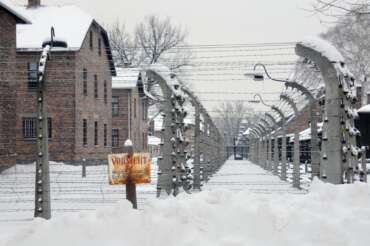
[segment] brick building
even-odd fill
[[[148,151],[148,100],[145,94],[143,84],[144,76],[138,68],[119,68],[117,71],[117,76],[113,77],[112,88],[112,151],[115,153],[119,153],[123,151],[123,144],[127,139],[131,139],[134,145],[134,150],[143,152]]]
[[[24,17],[7,1],[2,0],[0,3],[0,172],[2,167],[15,164],[16,159],[15,156],[15,128],[14,128],[16,116],[15,89],[15,78],[16,44],[16,24],[26,24],[30,23],[29,20]]]
[[[53,48],[46,70],[46,99],[48,106],[49,130],[49,144],[50,160],[63,161],[78,161],[82,159],[93,160],[106,159],[107,154],[111,152],[111,91],[112,75],[116,75],[107,34],[103,27],[90,16],[74,6],[50,6],[40,5],[40,0],[29,0],[28,5],[22,8],[33,23],[29,25],[17,26],[17,48],[16,59],[17,63],[16,118],[16,146],[17,160],[21,162],[28,162],[35,159],[36,147],[36,94],[37,64],[39,60],[43,41],[50,36],[51,26],[55,29],[56,39],[63,39],[67,44],[67,48]]]

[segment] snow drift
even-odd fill
[[[366,245],[370,228],[370,206],[369,185],[361,183],[346,185],[336,186],[315,180],[312,185],[310,193],[306,195],[278,194],[262,195],[244,191],[235,193],[227,190],[207,191],[191,195],[181,194],[177,198],[153,199],[144,211],[132,210],[130,204],[126,201],[118,203],[110,209],[100,210],[94,213],[82,213],[57,218],[50,221],[38,220],[33,221],[27,229],[21,231],[11,240],[0,245],[15,246],[25,245],[30,246],[51,245],[56,246],[75,245],[104,246],[123,245],[153,246],[174,245],[200,245],[204,246],[211,245],[256,245],[293,246],[314,245],[318,246],[339,245]]]

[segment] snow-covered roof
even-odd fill
[[[307,37],[300,43],[303,45],[307,47],[309,47],[319,52],[330,61],[333,62],[344,62],[344,58],[341,54],[332,44],[325,40],[319,37]]]
[[[148,136],[148,145],[154,145],[156,146],[160,144],[161,140],[161,139],[155,136]]]
[[[112,78],[112,88],[115,89],[131,89],[136,87],[138,82],[138,80],[140,73],[140,68],[116,68],[117,74],[116,76]]]
[[[50,36],[51,27],[54,27],[56,38],[66,40],[69,50],[79,50],[81,47],[87,33],[94,20],[91,16],[77,7],[72,5],[60,6],[49,6],[41,5],[40,7],[32,8],[28,8],[25,6],[19,7],[30,19],[32,23],[31,25],[17,25],[17,49],[36,50],[40,50],[44,40]]]
[[[29,24],[31,24],[31,21],[20,11],[18,6],[13,5],[9,0],[0,0],[0,7],[2,7],[5,9],[17,18],[18,23]]]
[[[370,113],[370,104],[366,105],[357,110],[358,113]]]

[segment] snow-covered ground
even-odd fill
[[[49,221],[39,219],[28,222],[22,222],[23,227],[17,227],[17,233],[0,238],[0,246],[30,246],[51,245],[56,246],[75,245],[104,246],[127,245],[153,246],[174,245],[181,246],[210,245],[240,246],[249,245],[298,246],[313,245],[318,246],[339,245],[348,246],[367,245],[370,226],[370,189],[368,184],[360,183],[336,186],[322,183],[316,180],[311,184],[309,192],[293,189],[290,184],[284,182],[257,166],[247,161],[228,161],[222,168],[204,187],[202,192],[191,194],[182,193],[176,198],[170,197],[163,199],[148,197],[143,210],[133,210],[128,202],[123,200],[105,207],[99,206],[97,211],[60,214]],[[7,225],[3,223],[0,227],[0,234]]]
[[[119,185],[113,186],[108,184],[108,175],[107,166],[103,165],[99,166],[87,166],[86,171],[86,178],[82,178],[82,170],[81,166],[77,166],[67,165],[63,163],[51,162],[50,167],[51,195],[52,217],[58,217],[66,214],[77,213],[85,211],[93,211],[97,209],[109,207],[116,203],[125,199],[125,186]],[[0,176],[0,243],[3,237],[8,237],[14,233],[18,228],[28,224],[33,219],[34,197],[34,182],[35,164],[29,164],[27,165],[17,165],[3,172]],[[151,183],[137,186],[138,207],[142,209],[145,204],[145,199],[156,197],[157,171],[156,161],[154,158],[152,168]]]

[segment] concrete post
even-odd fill
[[[287,151],[286,132],[285,120],[285,116],[282,111],[278,108],[274,106],[272,106],[271,109],[279,115],[281,119],[280,124],[281,122],[281,131],[282,139],[281,158],[281,175],[280,173],[281,179],[285,181],[287,178],[286,173],[287,175],[287,160],[286,155]]]
[[[343,174],[353,171],[354,166],[357,165],[358,149],[356,145],[356,137],[358,130],[353,127],[353,119],[355,115],[353,112],[353,107],[356,102],[356,97],[352,91],[354,85],[352,76],[348,72],[346,65],[340,53],[330,44],[323,40],[317,40],[313,42],[320,42],[320,50],[310,42],[304,42],[296,44],[296,54],[309,60],[315,63],[320,70],[325,84],[325,110],[323,132],[323,138],[321,156],[321,169],[320,174],[322,178],[333,184],[342,184],[344,181]],[[330,54],[335,54],[330,57],[323,54],[323,50],[331,50]],[[346,157],[350,151],[352,157]]]
[[[34,217],[40,217],[46,219],[51,219],[50,189],[49,164],[48,137],[48,126],[47,103],[45,93],[46,73],[45,75],[47,62],[50,54],[50,46],[48,45],[43,49],[39,63],[39,70],[37,94],[37,157],[36,164],[35,187],[35,200]]]
[[[293,187],[298,188],[300,187],[300,148],[299,135],[299,131],[296,129],[294,133],[294,154],[293,173]],[[280,99],[286,101],[293,110],[296,118],[299,116],[299,112],[296,105],[291,98],[284,94],[282,94],[281,96],[280,94]]]

